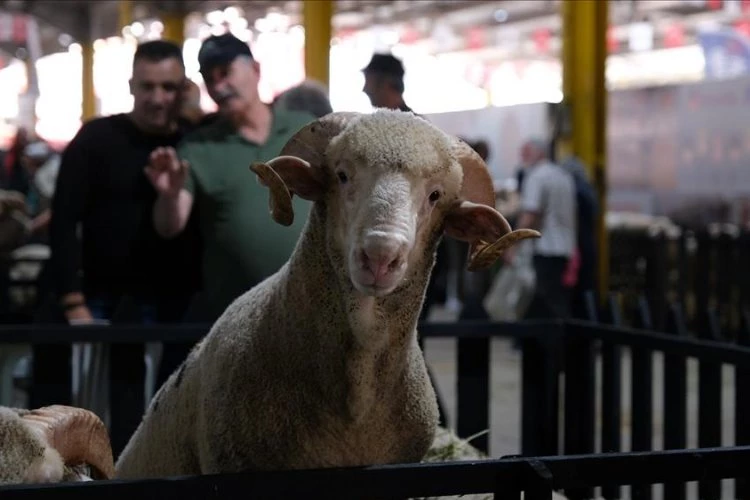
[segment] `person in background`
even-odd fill
[[[197,126],[205,116],[205,113],[202,108],[200,103],[201,97],[201,91],[199,86],[191,80],[186,78],[184,87],[182,93],[182,97],[179,115],[182,120],[193,126]]]
[[[254,178],[248,167],[252,162],[269,160],[278,155],[288,140],[305,125],[314,120],[312,115],[269,106],[260,99],[258,88],[261,69],[247,44],[231,34],[207,37],[198,53],[200,69],[209,94],[219,107],[219,117],[209,126],[199,128],[184,139],[178,147],[159,148],[152,154],[146,174],[159,194],[152,217],[157,232],[165,238],[172,238],[182,232],[195,204],[200,207],[199,226],[205,249],[202,267],[205,297],[204,320],[214,321],[233,300],[279,269],[289,258],[305,223],[311,203],[294,196],[295,219],[291,227],[283,227],[274,222],[268,214],[268,192]]]
[[[154,229],[151,216],[157,195],[144,173],[151,152],[156,148],[176,145],[185,133],[178,123],[186,77],[181,47],[167,41],[158,40],[139,44],[134,55],[130,88],[134,101],[130,112],[92,119],[84,124],[63,152],[53,203],[50,231],[52,279],[66,320],[77,324],[113,319],[118,305],[125,296],[131,298],[135,305],[135,316],[127,320],[148,323],[157,321],[172,322],[181,320],[192,297],[201,286],[197,263],[201,256],[194,223],[184,224],[190,229],[169,240],[161,239]],[[110,405],[113,452],[117,455],[139,423],[145,405],[144,380],[144,346],[137,344],[115,344],[110,349]]]
[[[140,44],[134,56],[130,88],[134,98],[133,109],[129,112],[94,119],[84,124],[63,153],[53,206],[51,233],[54,269],[62,307],[68,320],[84,320],[110,316],[119,299],[126,294],[135,298],[141,306],[143,318],[155,319],[161,313],[176,320],[189,298],[197,289],[194,268],[193,234],[187,233],[183,236],[166,242],[154,232],[150,215],[157,195],[143,172],[151,152],[158,147],[176,144],[184,135],[178,121],[185,79],[181,48],[168,41],[153,41]],[[81,270],[77,263],[79,250],[76,231],[81,224]]]
[[[199,127],[212,123],[218,117],[217,113],[207,113],[202,109],[201,102],[201,89],[196,83],[189,79],[186,80],[182,95],[182,101],[180,109],[180,119],[184,127],[189,131]]]
[[[569,317],[570,311],[569,296],[565,288],[564,278],[569,262],[576,248],[576,211],[575,186],[571,175],[561,167],[548,159],[548,149],[546,143],[539,139],[531,139],[524,143],[521,150],[521,157],[524,173],[521,194],[521,210],[516,227],[536,229],[541,232],[541,237],[533,242],[533,264],[535,272],[535,281],[534,296],[526,312],[526,318],[541,319],[564,319]],[[514,247],[505,253],[505,261],[511,264],[518,249]]]
[[[583,164],[579,158],[571,156],[561,162],[561,166],[572,176],[575,185],[577,228],[576,240],[578,260],[577,271],[572,289],[571,314],[575,317],[586,318],[585,296],[586,292],[596,292],[598,262],[596,244],[597,227],[596,226],[599,209],[596,190],[588,178]]]
[[[328,95],[328,90],[322,83],[315,80],[308,79],[301,83],[286,90],[278,95],[274,101],[273,106],[277,106],[290,111],[298,111],[310,113],[317,118],[327,115],[333,111]]]
[[[24,196],[28,194],[29,186],[29,182],[28,175],[23,167],[21,160],[23,155],[24,150],[30,141],[29,134],[25,128],[19,126],[11,146],[4,156],[0,171],[0,189],[19,192]]]
[[[386,108],[414,112],[405,102],[403,95],[405,90],[404,81],[405,72],[402,62],[393,55],[376,53],[372,57],[367,66],[362,70],[365,78],[363,91],[368,97],[373,107]]]
[[[22,159],[23,164],[30,179],[30,186],[27,201],[30,212],[33,218],[31,224],[31,243],[40,243],[45,245],[49,243],[48,230],[51,217],[51,206],[60,165],[60,155],[56,152],[44,141],[38,140],[26,146]]]

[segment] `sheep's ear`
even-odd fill
[[[304,199],[315,201],[321,197],[325,190],[325,185],[320,169],[314,168],[305,160],[292,156],[280,156],[266,163],[254,163],[249,167],[258,177],[260,183],[269,188],[270,193],[269,200],[269,207],[273,218],[277,223],[287,226],[292,225],[294,218],[294,214],[291,195],[296,194]]]
[[[540,237],[540,232],[528,229],[522,229],[513,231],[506,219],[497,211],[491,207],[466,201],[459,201],[447,214],[445,220],[445,231],[447,235],[470,244],[469,255],[467,270],[474,271],[489,267],[511,246],[524,239]]]

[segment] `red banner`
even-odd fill
[[[27,39],[27,18],[23,15],[17,15],[4,13],[0,13],[0,42],[12,42],[18,44],[24,44]]]

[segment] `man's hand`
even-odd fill
[[[67,320],[71,324],[86,324],[93,321],[93,317],[85,301],[85,297],[80,292],[71,292],[62,297],[60,304],[64,310],[64,314]]]
[[[26,212],[27,208],[25,197],[22,193],[15,191],[10,191],[0,190],[0,213],[7,211],[20,210]]]
[[[31,221],[31,226],[30,230],[33,233],[43,230],[49,226],[51,219],[51,210],[47,209],[41,213]]]
[[[187,162],[178,158],[175,150],[171,147],[161,147],[155,149],[151,154],[149,160],[149,164],[145,169],[145,173],[159,195],[170,198],[176,198],[179,194],[183,187],[188,173],[189,166]]]
[[[93,322],[93,317],[89,309],[86,305],[80,305],[65,311],[65,316],[69,324],[76,325],[87,324]]]

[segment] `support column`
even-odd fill
[[[608,2],[599,0],[564,0],[562,5],[563,21],[563,78],[564,108],[567,113],[567,121],[562,138],[561,153],[575,155],[583,161],[598,192],[599,214],[597,223],[598,245],[598,288],[600,299],[605,300],[609,285],[609,260],[608,237],[605,223],[606,219],[607,178],[606,159],[606,115],[607,95],[605,83],[605,63],[607,54],[606,33],[608,22]]]
[[[86,121],[96,116],[96,96],[94,86],[94,77],[93,73],[94,61],[94,53],[93,40],[81,40],[82,52],[82,121]]]
[[[81,37],[79,41],[82,49],[82,115],[81,117],[82,123],[95,117],[97,113],[97,105],[94,84],[94,36],[93,31],[95,12],[93,5],[87,4],[85,13],[81,18]]]
[[[25,26],[25,37],[24,44],[26,49],[26,55],[23,60],[26,72],[28,85],[25,93],[19,95],[18,104],[19,104],[18,125],[31,132],[36,130],[37,117],[35,109],[39,94],[38,74],[36,68],[36,63],[42,56],[41,40],[37,23],[33,16],[22,15],[14,14],[13,18],[15,22],[22,22]]]
[[[132,24],[133,20],[133,4],[132,0],[119,0],[118,7],[118,30],[119,28],[118,36],[122,36],[122,32],[123,28]]]
[[[332,32],[333,0],[303,0],[303,19],[305,34],[305,69],[306,77],[317,80],[328,86],[330,78],[330,43]]]
[[[164,13],[162,17],[162,22],[164,26],[162,37],[165,40],[173,42],[181,46],[183,46],[185,38],[185,14],[181,9],[176,10]]]

